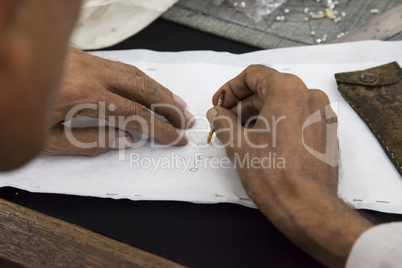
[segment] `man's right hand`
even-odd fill
[[[321,90],[309,90],[297,76],[281,73],[267,67],[256,65],[249,67],[238,76],[221,87],[213,97],[213,104],[216,105],[221,91],[225,89],[225,97],[223,107],[214,107],[208,111],[207,117],[215,129],[217,136],[226,147],[226,152],[234,164],[245,190],[259,208],[288,238],[327,266],[343,266],[354,242],[363,231],[370,227],[371,223],[367,221],[341,201],[337,196],[338,162],[337,117],[330,107],[328,97]]]

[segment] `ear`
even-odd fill
[[[20,25],[21,24],[19,13],[23,0],[0,0],[0,70],[2,75],[8,75],[12,72],[17,71],[22,71],[24,63],[28,62],[27,44],[24,39]]]
[[[29,47],[28,39],[24,33],[25,28],[22,25],[24,16],[22,16],[24,0],[0,0],[0,83],[1,87],[0,94],[0,127],[1,131],[0,136],[0,171],[4,171],[16,168],[25,163],[41,150],[43,139],[43,131],[44,127],[38,131],[33,128],[32,124],[39,124],[37,120],[28,125],[36,115],[37,111],[31,108],[31,102],[36,102],[32,97],[32,93],[29,87],[30,81],[28,75],[30,70],[29,67],[32,63],[32,56],[27,48]],[[26,129],[30,130],[32,137],[25,134]]]
[[[13,1],[4,0],[0,0],[0,29],[2,29],[5,24],[7,24],[10,19],[13,15],[13,12],[12,12],[15,8],[16,5],[20,2],[19,0]]]

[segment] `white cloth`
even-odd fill
[[[355,243],[349,256],[346,266],[348,268],[355,268],[366,267],[364,268],[375,267],[401,267],[402,259],[402,222],[382,224],[368,230],[361,235]]]
[[[197,132],[197,127],[191,128],[190,140],[205,142],[210,128],[205,120],[205,113],[211,106],[211,96],[221,85],[238,74],[249,64],[263,64],[271,66],[283,72],[293,73],[301,77],[308,87],[323,89],[328,95],[339,118],[339,135],[342,161],[339,194],[342,199],[356,208],[364,208],[396,213],[402,213],[402,179],[375,137],[365,124],[338,92],[333,73],[359,70],[387,63],[395,60],[402,64],[402,42],[366,41],[361,42],[267,50],[238,55],[222,52],[201,51],[183,52],[155,52],[147,50],[115,51],[95,52],[97,56],[133,64],[187,101],[189,111],[198,116],[198,126],[204,125],[206,133]],[[190,146],[154,149],[147,144],[141,148],[134,148],[126,151],[126,161],[119,161],[119,152],[113,151],[94,158],[74,156],[39,157],[20,170],[0,174],[0,186],[12,186],[30,191],[93,196],[111,198],[127,198],[133,200],[174,200],[196,202],[231,202],[249,206],[254,206],[245,193],[233,169],[227,166],[221,168],[203,167],[204,162],[198,161],[196,154],[203,153],[209,162],[211,155],[223,160],[226,156],[224,149],[210,148],[194,148]],[[153,160],[166,164],[175,162],[174,156],[183,157],[189,165],[186,169],[182,164],[176,167],[154,170]],[[137,163],[141,160],[142,168],[130,167],[130,154]],[[198,168],[197,172],[190,171],[196,164]]]
[[[81,49],[99,49],[113,45],[135,34],[147,26],[179,0],[149,0],[145,1],[141,0],[87,0],[83,4],[78,22],[72,36],[71,45]]]

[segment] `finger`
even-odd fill
[[[165,144],[172,145],[177,145],[179,146],[187,144],[188,138],[184,132],[179,129],[177,129],[169,123],[165,122],[157,117],[148,109],[142,105],[119,96],[112,93],[107,96],[109,109],[107,109],[107,120],[121,128],[135,130],[156,139]]]
[[[312,101],[320,106],[325,106],[331,103],[327,94],[321,90],[317,89],[309,89],[308,92],[309,96]]]
[[[181,128],[188,128],[193,126],[195,122],[194,116],[188,111],[178,102],[174,100],[173,95],[171,96],[168,95],[160,89],[160,85],[146,77],[138,77],[136,82],[140,84],[134,89],[129,91],[129,98],[141,104],[150,109],[158,114],[163,116],[171,123],[175,126]]]
[[[130,148],[134,143],[133,137],[127,132],[123,130],[109,127],[74,128],[70,128],[59,125],[52,129],[46,146],[42,154],[47,155],[79,155],[96,156],[104,153],[112,149],[123,149]]]
[[[222,107],[228,108],[232,108],[236,103],[253,94],[258,94],[258,90],[261,86],[261,82],[265,79],[269,80],[271,76],[279,72],[268,67],[261,65],[251,65],[236,77],[229,81],[225,84],[214,94],[213,99],[213,104],[216,105],[219,97],[222,91],[225,90],[225,99]]]
[[[114,125],[120,127],[118,128],[135,130],[158,140],[165,144],[174,145],[187,145],[188,139],[184,132],[167,123],[155,116],[151,111],[140,104],[117,95],[108,91],[103,91],[102,96],[98,96],[95,98],[100,99],[107,100],[107,102],[91,103],[84,104],[76,109],[77,106],[70,109],[64,121],[68,121],[72,118],[78,115],[105,119]]]
[[[243,128],[235,115],[231,111],[221,107],[215,107],[210,109],[207,113],[207,117],[209,121],[215,130],[217,137],[225,146],[226,151],[229,157],[233,160],[234,154],[236,151],[240,149],[235,146],[238,144],[238,138],[241,138],[241,134],[244,129]]]
[[[173,99],[184,108],[186,108],[187,104],[181,97],[175,94],[173,94]]]
[[[242,73],[222,86],[213,97],[213,102],[216,106],[217,101],[222,90],[225,90],[225,99],[223,103],[223,107],[228,108],[232,108],[237,102],[242,100],[251,95],[256,94],[264,103],[270,99],[284,101],[296,91],[306,92],[307,88],[301,79],[294,75],[280,72],[268,67],[260,65],[251,65],[245,69]]]
[[[241,101],[236,104],[235,106],[230,109],[230,111],[236,115],[242,123],[246,122],[251,118],[259,114],[260,111],[263,105],[263,101],[255,94],[254,94],[247,97]]]
[[[185,128],[192,127],[195,122],[194,117],[190,112],[185,109],[185,103],[183,99],[174,94],[168,89],[161,85],[137,68],[133,66],[117,62],[111,62],[109,65],[111,66],[106,73],[106,77],[116,77],[116,71],[118,71],[118,79],[114,79],[104,80],[107,89],[114,93],[139,103],[163,116],[176,127]]]

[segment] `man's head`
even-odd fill
[[[0,0],[0,134],[0,171],[9,170],[20,166],[32,158],[42,149],[49,127],[49,121],[52,107],[57,94],[63,68],[63,64],[68,40],[73,28],[79,12],[81,0],[65,0],[61,1],[47,0]]]

